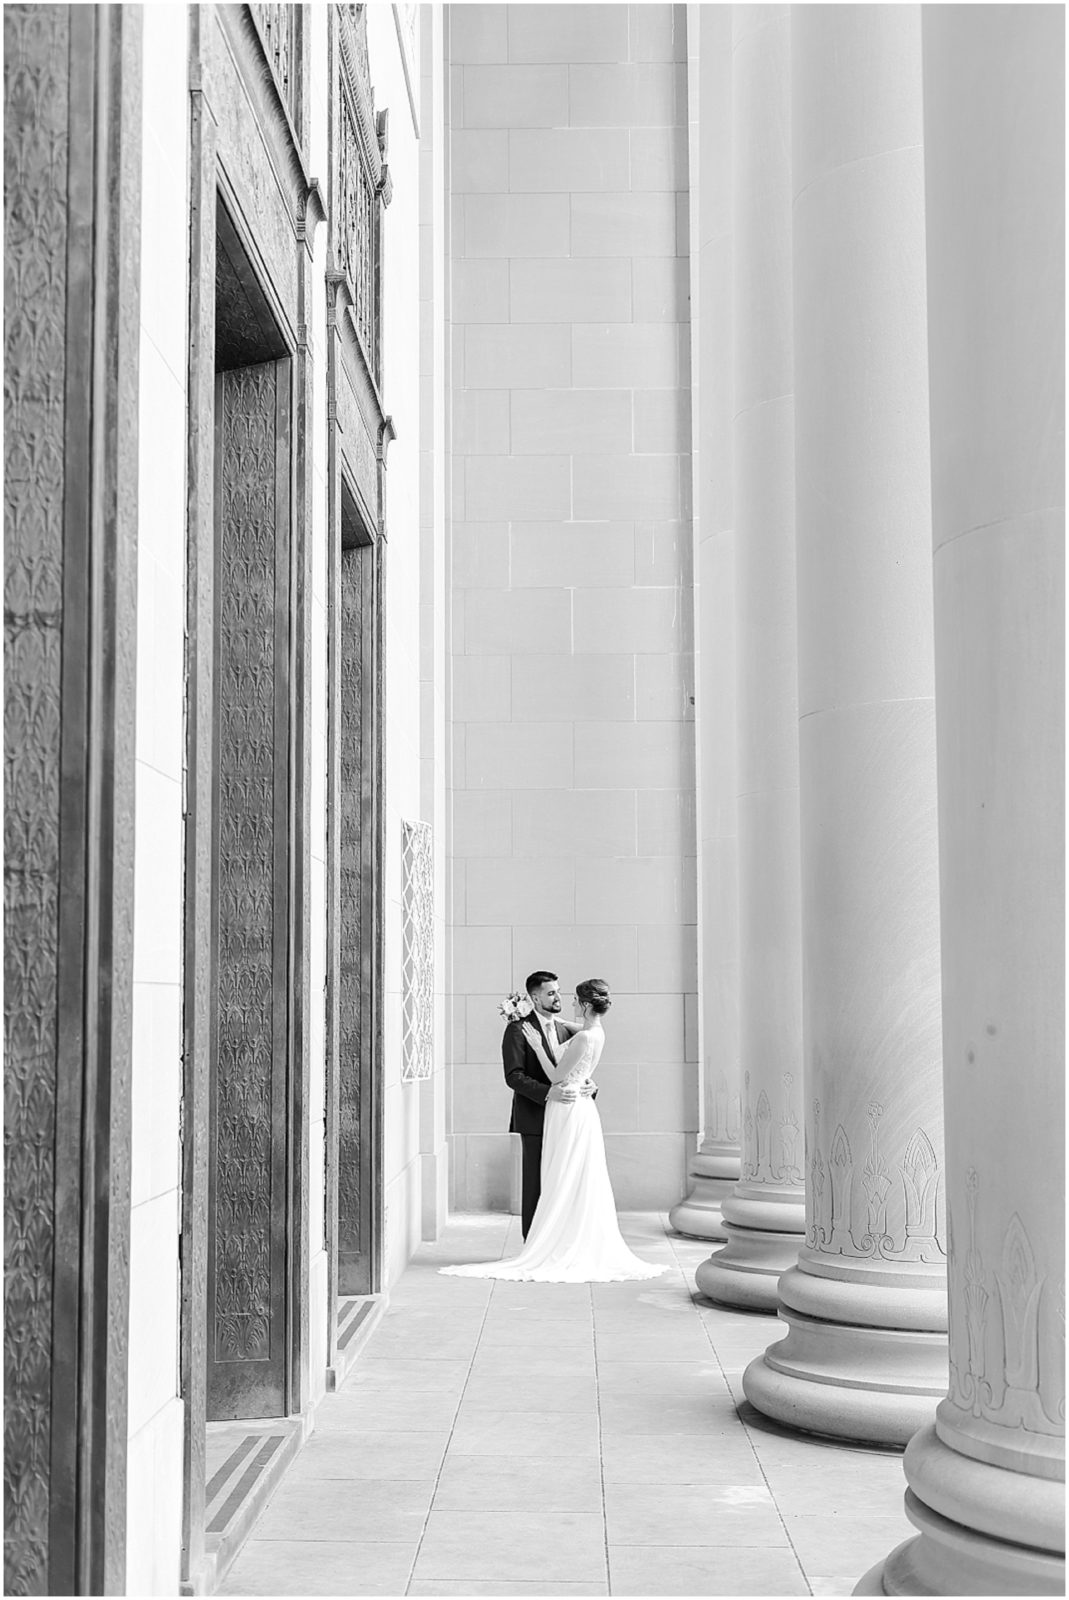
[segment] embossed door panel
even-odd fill
[[[290,362],[284,359],[222,372],[216,383],[216,741],[212,903],[213,979],[208,1268],[208,1417],[213,1420],[283,1415],[287,1408],[287,1291],[289,982],[290,512]]]
[[[376,1191],[375,1176],[376,1081],[375,1076],[375,940],[374,917],[375,849],[375,773],[374,724],[375,676],[374,627],[374,546],[362,544],[342,548],[340,575],[340,705],[338,749],[340,797],[338,827],[340,910],[338,934],[339,965],[338,1204],[338,1292],[344,1296],[373,1292]]]
[[[131,1140],[141,186],[141,19],[139,7],[8,5],[4,9],[4,1593],[21,1595],[122,1593],[125,1574]]]

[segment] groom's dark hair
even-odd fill
[[[558,981],[558,974],[546,971],[536,971],[528,976],[525,982],[526,991],[529,995],[549,982]]]

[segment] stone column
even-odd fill
[[[731,462],[731,8],[694,4],[687,7],[690,161],[692,444],[694,515],[697,803],[699,879],[698,980],[702,1141],[690,1167],[691,1190],[669,1215],[677,1232],[702,1239],[725,1240],[720,1205],[740,1175],[739,1115],[738,944],[735,703],[734,538]]]
[[[808,1191],[806,1243],[778,1288],[789,1336],[748,1367],[743,1388],[754,1406],[788,1424],[829,1434],[901,1444],[931,1415],[946,1382],[946,1302],[942,1160],[940,993],[933,643],[919,7],[813,5],[793,8],[794,213],[799,685]]]
[[[804,1229],[801,1040],[801,958],[794,496],[794,412],[792,339],[789,6],[737,6],[733,8],[732,129],[734,388],[733,460],[736,536],[736,649],[738,730],[739,1005],[743,1127],[741,1179],[722,1207],[728,1244],[697,1271],[699,1290],[717,1302],[775,1311],[777,1277],[795,1260]]]
[[[940,847],[950,1330],[950,1392],[906,1451],[907,1513],[920,1532],[863,1582],[858,1592],[900,1594],[1064,1594],[1064,1203],[1063,1155],[1064,965],[1064,12],[1027,5],[926,9],[923,26]]]

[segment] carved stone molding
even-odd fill
[[[801,1131],[797,1112],[792,1102],[791,1091],[795,1076],[789,1072],[782,1073],[783,1092],[780,1104],[775,1114],[767,1090],[761,1090],[753,1107],[749,1104],[750,1073],[746,1071],[744,1078],[746,1109],[743,1121],[743,1150],[742,1181],[799,1185],[803,1183],[799,1146]]]
[[[708,1101],[710,1113],[706,1136],[714,1141],[737,1145],[740,1138],[740,1119],[741,1107],[739,1094],[732,1091],[725,1071],[719,1070],[715,1076],[712,1093]]]
[[[813,1099],[813,1129],[808,1162],[810,1186],[807,1246],[817,1253],[862,1259],[939,1264],[944,1258],[938,1212],[943,1175],[933,1141],[923,1127],[916,1127],[908,1137],[900,1135],[900,1154],[889,1164],[881,1135],[884,1107],[873,1101],[866,1108],[867,1136],[855,1128],[853,1140],[843,1123],[837,1124],[825,1156],[821,1126],[821,1101]],[[859,1146],[865,1151],[863,1160],[856,1152]]]
[[[977,1237],[983,1185],[975,1168],[966,1174],[964,1219],[951,1211],[949,1277],[952,1305],[963,1309],[963,1317],[951,1319],[949,1400],[963,1412],[1003,1428],[1062,1438],[1065,1424],[1064,1287],[1039,1271],[1029,1233],[1016,1210],[1005,1224],[997,1260],[987,1260]]]
[[[380,186],[384,154],[376,121],[367,40],[367,4],[340,4],[337,9],[339,31],[338,36],[344,84],[353,98],[353,112],[360,143],[360,153],[371,169],[374,187]]]
[[[296,51],[287,69],[292,80],[303,86],[306,75],[305,8],[300,5],[261,6],[245,4],[212,7],[196,29],[198,44],[191,80],[203,79],[217,125],[217,155],[222,190],[242,236],[243,246],[265,278],[265,289],[278,298],[282,325],[288,329],[297,322],[294,307],[298,261],[292,250],[292,242],[308,241],[306,223],[318,204],[312,195],[315,182],[307,167],[305,155],[309,122],[307,95],[298,88],[293,106],[283,94],[276,76],[273,46],[267,42],[257,12],[284,14],[278,26]]]
[[[319,225],[325,222],[327,217],[325,201],[318,178],[312,178],[303,195],[299,198],[297,212],[298,238],[305,246],[310,257],[314,248],[315,233]]]

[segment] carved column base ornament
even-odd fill
[[[689,1175],[693,1186],[686,1197],[669,1212],[670,1223],[677,1233],[700,1240],[722,1241],[727,1239],[721,1208],[723,1200],[731,1194],[739,1175],[740,1162],[738,1154],[716,1153],[704,1148],[695,1155],[690,1164]]]
[[[939,1170],[930,1141],[920,1129],[907,1138],[908,1120],[891,1133],[883,1131],[884,1107],[868,1106],[869,1148],[863,1168],[840,1122],[826,1164],[822,1154],[820,1101],[812,1107],[809,1144],[808,1232],[796,1261],[778,1282],[779,1314],[789,1327],[788,1336],[751,1363],[744,1376],[744,1392],[757,1408],[785,1424],[824,1434],[904,1446],[917,1429],[929,1422],[947,1384],[947,1310],[944,1256],[935,1233]]]

